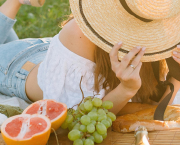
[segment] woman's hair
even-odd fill
[[[95,73],[94,81],[95,79],[95,82],[94,87],[96,92],[99,92],[100,90],[100,86],[102,86],[102,88],[106,89],[106,92],[108,92],[112,90],[118,86],[120,82],[111,68],[111,64],[109,56],[109,54],[102,49],[98,47],[96,48],[94,56],[96,65],[94,75]],[[147,103],[149,100],[149,96],[152,95],[156,95],[157,93],[156,87],[157,83],[157,82],[154,76],[153,70],[151,64],[151,62],[143,62],[140,72],[140,75],[142,83],[141,87],[137,93],[133,98],[133,100],[137,100],[142,102],[143,103]],[[68,16],[70,17],[69,18],[61,23],[61,27],[62,27],[67,23],[74,18],[72,14]],[[162,68],[166,68],[163,66],[166,64],[161,63]]]

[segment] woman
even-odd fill
[[[17,40],[17,37],[11,28],[15,22],[15,17],[21,5],[21,3],[17,0],[7,0],[0,8],[0,38],[1,36],[0,55],[1,59],[0,64],[1,69],[0,80],[1,83],[0,92],[12,96],[17,96],[29,102],[36,101],[42,99],[54,99],[66,103],[69,108],[81,101],[82,96],[79,87],[81,76],[83,76],[82,84],[82,89],[86,97],[93,94],[93,92],[99,93],[98,97],[103,99],[103,101],[108,100],[112,101],[115,105],[111,111],[116,114],[125,106],[130,99],[137,101],[154,103],[150,100],[151,96],[158,96],[156,85],[159,83],[154,76],[151,63],[142,63],[143,56],[146,51],[146,47],[137,46],[135,47],[119,61],[118,58],[118,50],[124,45],[121,41],[115,44],[109,54],[100,48],[87,37],[86,37],[82,31],[73,17],[68,20],[59,34],[51,39],[31,39]],[[171,104],[180,86],[180,82],[171,77],[167,80],[174,84],[174,91],[170,102]],[[166,87],[161,93],[159,100],[164,98],[170,91],[169,87]],[[180,63],[180,52],[174,51],[173,57],[176,62]],[[71,5],[75,15],[76,13],[73,7],[73,3],[71,0]],[[77,18],[80,26],[80,23],[78,17]]]

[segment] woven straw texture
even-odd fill
[[[159,131],[149,132],[149,139],[150,145],[179,145],[180,143],[180,130],[173,130],[169,131]],[[135,142],[134,133],[126,133],[126,134],[114,132],[109,129],[108,131],[108,135],[106,139],[100,144],[95,144],[98,145],[135,145]],[[68,130],[64,130],[60,129],[58,131],[57,129],[57,134],[59,142],[59,145],[72,145],[74,144],[70,141],[69,140],[67,136],[68,134]],[[56,139],[54,135],[55,134],[51,134],[50,138],[48,142],[48,145],[57,145]],[[0,145],[6,145],[2,138],[1,133],[0,136]]]
[[[70,4],[72,12],[75,17],[76,21],[83,32],[91,41],[104,50],[109,53],[113,46],[113,45],[122,40],[123,45],[118,55],[120,60],[122,59],[124,55],[128,53],[133,47],[138,46],[145,46],[146,50],[145,54],[141,60],[145,62],[150,61],[155,61],[170,57],[172,54],[173,49],[175,49],[177,44],[179,44],[180,40],[180,16],[179,11],[180,1],[174,0],[157,1],[153,0],[151,4],[147,4],[147,0],[126,0],[130,8],[137,14],[141,15],[145,17],[153,18],[153,21],[149,22],[144,22],[131,15],[124,9],[119,0],[115,0],[111,1],[107,0],[70,0]]]

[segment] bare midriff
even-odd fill
[[[26,94],[29,99],[34,102],[35,101],[42,100],[43,98],[43,92],[39,86],[37,82],[37,78],[38,70],[40,63],[34,67],[33,70],[31,70],[26,80],[26,83],[25,88]]]

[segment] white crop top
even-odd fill
[[[75,105],[79,103],[82,99],[82,94],[79,86],[81,77],[82,75],[83,77],[81,85],[85,97],[89,96],[93,96],[94,87],[94,69],[96,64],[93,62],[85,58],[78,55],[71,51],[62,44],[59,40],[59,33],[52,38],[52,39],[48,50],[46,56],[43,61],[40,65],[38,69],[38,73],[37,78],[39,87],[42,89],[43,93],[43,99],[53,99],[59,102],[62,102],[66,104],[68,108],[70,108]],[[101,84],[99,95],[95,96],[102,99],[103,98],[105,94],[105,90],[103,89]],[[98,92],[94,92],[95,94]]]

